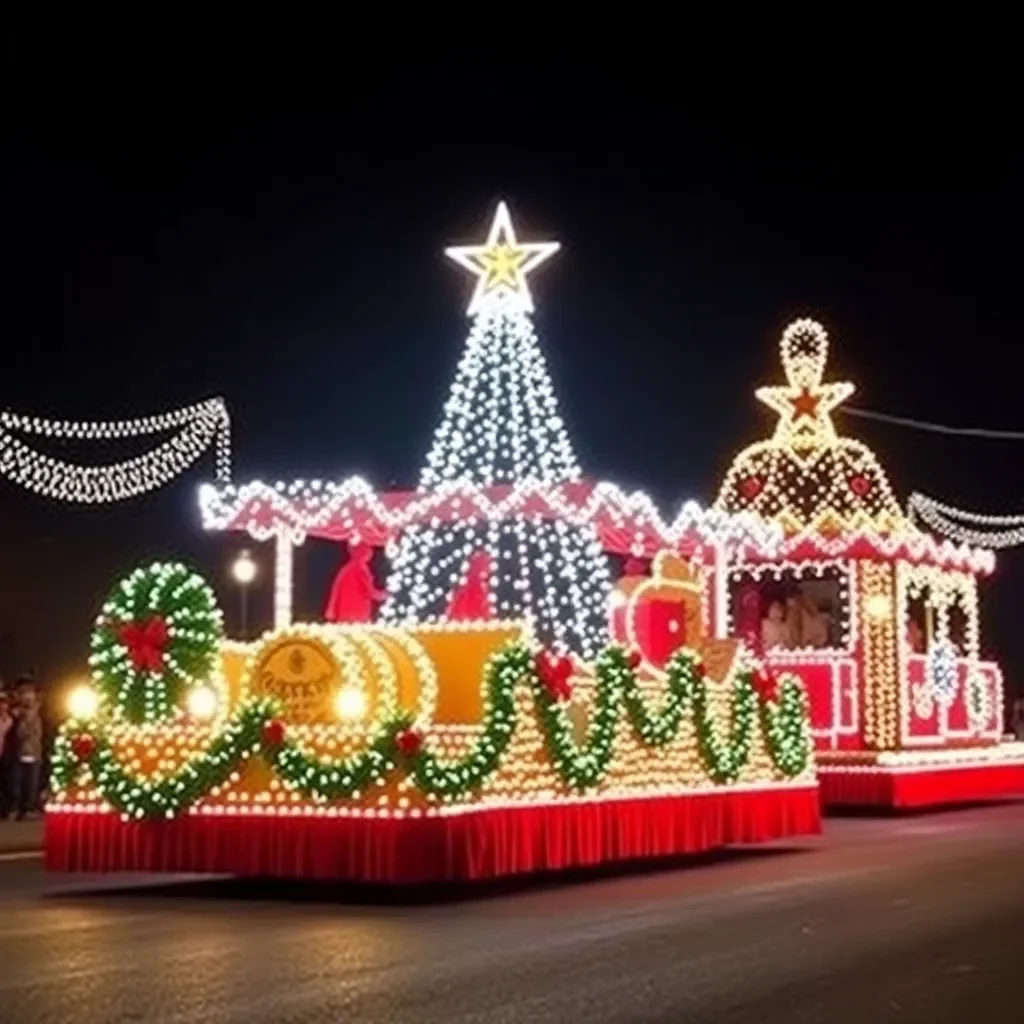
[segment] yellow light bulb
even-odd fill
[[[206,686],[197,686],[190,691],[187,698],[187,706],[189,714],[193,717],[200,720],[209,720],[214,714],[217,707],[217,697],[214,691]]]
[[[341,689],[338,694],[335,701],[335,709],[339,718],[344,721],[356,721],[364,718],[367,708],[367,701],[365,695],[357,688],[349,686]]]
[[[69,694],[67,700],[67,709],[70,715],[76,718],[92,718],[98,710],[98,696],[91,686],[84,684],[79,684]]]

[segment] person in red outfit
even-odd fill
[[[370,564],[374,549],[369,545],[358,543],[350,546],[348,559],[338,571],[334,579],[324,616],[326,621],[351,623],[372,621],[375,602],[381,602],[388,596],[387,591],[376,587]]]
[[[487,620],[492,619],[494,615],[492,603],[490,578],[492,567],[492,558],[486,551],[478,551],[471,555],[467,567],[465,580],[455,589],[450,599],[447,614],[448,621]]]

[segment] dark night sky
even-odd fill
[[[794,315],[814,315],[831,331],[833,372],[858,382],[854,403],[890,413],[953,424],[1022,430],[1017,349],[1023,335],[1020,169],[1014,154],[991,144],[976,161],[978,139],[922,126],[883,129],[867,121],[826,135],[801,127],[799,145],[770,123],[677,133],[661,148],[610,128],[455,143],[424,125],[397,132],[392,143],[363,142],[338,119],[196,119],[155,114],[144,123],[108,112],[11,130],[4,145],[1,405],[20,411],[72,418],[134,417],[223,394],[232,412],[237,478],[339,477],[358,471],[380,485],[414,482],[465,338],[468,280],[441,256],[444,244],[481,239],[497,197],[508,198],[523,238],[559,238],[564,250],[534,281],[541,338],[581,460],[589,475],[647,489],[668,509],[687,497],[710,501],[735,449],[769,431],[774,417],[752,399],[754,385],[779,377],[776,342],[781,329]],[[54,505],[0,481],[0,657],[7,672],[31,665],[45,678],[61,678],[84,663],[90,621],[114,576],[155,554],[190,558],[211,576],[232,616],[236,602],[225,577],[232,543],[202,535],[195,505],[195,487],[214,470],[211,458],[173,486],[126,506],[102,509]],[[845,417],[837,422],[875,447],[902,497],[914,488],[978,510],[1023,511],[1021,444],[930,436]],[[1024,592],[1024,556],[1006,555],[986,595],[983,646],[1001,652],[1013,676],[1024,663],[1018,611]],[[300,556],[300,607],[317,608],[336,554],[327,548]],[[255,609],[269,619],[267,573]],[[103,452],[82,448],[80,457],[99,461]]]

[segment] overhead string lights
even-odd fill
[[[580,469],[562,417],[530,317],[533,306],[526,275],[559,250],[558,242],[522,243],[516,237],[507,205],[500,202],[484,245],[450,247],[445,254],[477,276],[468,312],[474,322],[419,483],[419,493],[428,493],[446,485],[465,484],[488,489],[513,488],[526,484],[555,486],[580,481]],[[392,547],[392,573],[387,585],[391,594],[382,611],[383,620],[397,624],[438,620],[451,612],[453,592],[475,587],[491,601],[490,613],[502,618],[521,618],[531,621],[541,640],[559,651],[573,650],[589,658],[596,655],[604,627],[604,607],[611,586],[607,563],[594,529],[543,518],[524,509],[522,514],[489,523],[473,515],[410,527]]]
[[[131,420],[109,421],[64,421],[21,415],[6,411],[0,413],[0,472],[14,482],[42,496],[76,503],[109,503],[133,498],[163,486],[186,470],[211,446],[215,447],[216,477],[223,484],[231,479],[230,417],[223,399],[215,398],[167,413]],[[173,430],[178,432],[153,449],[129,459],[101,465],[80,465],[42,452],[15,436],[20,433],[71,442],[107,442],[151,435]]]
[[[908,500],[908,510],[909,514],[950,539],[973,546],[990,549],[1002,549],[1014,547],[1024,544],[1024,514],[1006,515],[994,515],[971,512],[942,503],[921,493],[913,493]]]

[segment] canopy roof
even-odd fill
[[[593,525],[605,550],[618,554],[652,557],[659,549],[670,548],[691,555],[720,543],[762,553],[774,552],[782,536],[778,527],[750,515],[732,515],[687,502],[673,520],[666,521],[646,493],[626,493],[614,484],[585,481],[555,485],[532,481],[510,486],[482,488],[463,482],[443,484],[428,492],[376,492],[365,480],[355,477],[336,483],[319,481],[269,485],[258,481],[239,486],[202,485],[199,496],[204,526],[208,529],[242,531],[260,541],[284,532],[297,543],[308,537],[382,545],[408,527],[464,520],[557,519],[577,525]]]

